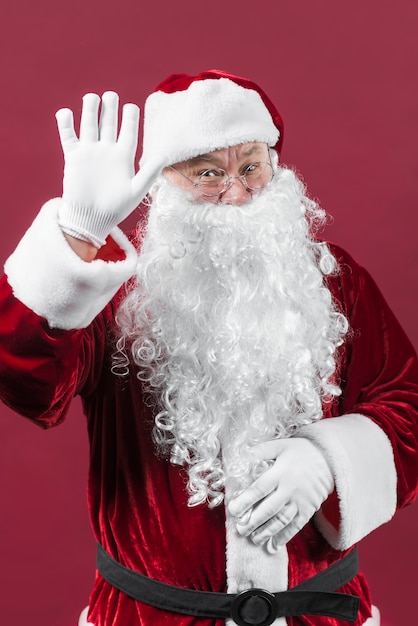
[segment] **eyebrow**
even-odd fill
[[[199,155],[190,159],[189,161],[192,166],[202,161],[216,162],[217,157],[210,153]],[[242,156],[246,157],[258,152],[263,152],[263,147],[259,145],[253,145],[252,147],[246,150],[242,154]]]
[[[212,161],[216,160],[216,155],[215,157],[210,153],[206,154],[199,155],[188,160],[188,162],[192,165],[193,165],[200,162],[201,161]]]
[[[256,152],[262,152],[263,150],[263,148],[259,145],[253,145],[252,147],[247,150],[243,152],[243,156],[249,156]]]

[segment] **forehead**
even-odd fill
[[[251,142],[209,152],[190,159],[181,163],[182,166],[194,165],[203,161],[208,162],[218,163],[227,161],[232,158],[239,160],[243,159],[265,157],[267,149],[267,144],[260,142]]]

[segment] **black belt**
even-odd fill
[[[97,549],[97,568],[104,579],[120,591],[141,602],[164,610],[194,616],[224,619],[231,617],[238,626],[269,626],[278,617],[305,615],[316,615],[332,617],[352,622],[356,621],[359,605],[359,597],[335,592],[358,574],[358,557],[356,549],[323,571],[298,585],[284,592],[271,593],[261,589],[253,588],[238,594],[232,594],[200,591],[181,588],[158,581],[127,568],[116,561],[98,544]]]

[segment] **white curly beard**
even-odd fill
[[[161,449],[169,449],[171,462],[188,465],[190,505],[208,500],[211,506],[221,503],[226,477],[243,488],[264,466],[254,466],[247,453],[249,447],[261,441],[293,434],[298,426],[321,418],[323,402],[338,394],[339,390],[331,381],[335,368],[335,352],[347,327],[346,319],[336,311],[323,277],[336,267],[327,245],[312,240],[312,228],[324,219],[324,213],[305,195],[303,186],[291,170],[279,168],[272,183],[245,205],[239,206],[196,202],[162,178],[156,186],[143,239],[136,281],[117,314],[121,337],[118,347],[130,346],[133,359],[139,369],[138,377],[159,394],[161,410],[155,418],[154,436]]]

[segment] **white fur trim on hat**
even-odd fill
[[[14,251],[5,264],[5,273],[16,297],[31,310],[48,321],[49,326],[66,330],[86,327],[103,309],[124,282],[134,274],[137,262],[137,252],[119,228],[114,228],[110,235],[125,253],[126,259],[115,262],[111,261],[95,260],[90,263],[84,262],[69,246],[58,224],[57,217],[62,200],[57,198],[46,203]]]
[[[179,162],[220,149],[254,141],[266,143],[274,147],[280,134],[260,96],[255,90],[245,88],[226,78],[194,81],[187,90],[168,93],[157,91],[150,95],[146,102],[144,112],[144,133],[141,166],[148,162],[162,160],[165,166]]]
[[[334,477],[338,497],[340,521],[339,528],[335,528],[325,515],[322,509],[315,515],[315,524],[332,547],[339,550],[348,549],[378,527],[391,519],[396,510],[397,484],[397,475],[391,443],[384,431],[369,418],[358,414],[349,414],[334,418],[324,419],[301,428],[298,432],[298,436],[306,437],[321,448],[330,466]]]

